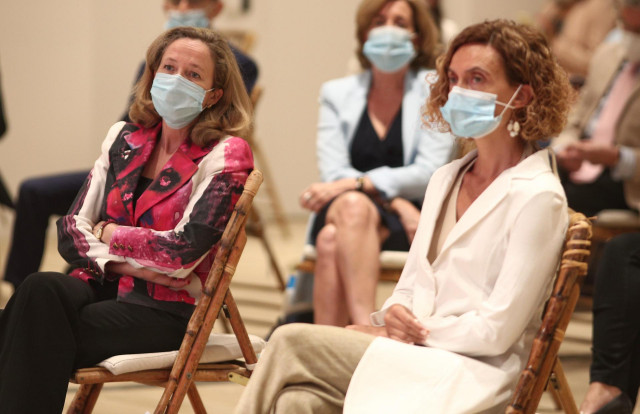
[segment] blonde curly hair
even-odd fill
[[[503,19],[498,19],[469,26],[457,35],[446,52],[438,58],[436,63],[437,77],[432,84],[430,96],[423,114],[424,122],[441,131],[450,131],[450,127],[442,117],[440,109],[447,101],[450,88],[448,70],[453,56],[460,47],[470,44],[479,44],[488,45],[497,51],[502,58],[507,80],[513,87],[522,84],[529,85],[533,92],[532,100],[527,106],[513,110],[511,117],[521,124],[520,136],[524,139],[532,141],[551,138],[559,134],[564,128],[574,95],[566,73],[558,64],[542,34],[534,28]]]

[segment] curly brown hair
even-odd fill
[[[358,47],[356,51],[357,56],[362,68],[367,69],[371,68],[371,63],[366,57],[363,52],[364,43],[366,42],[369,29],[374,18],[385,5],[394,1],[404,1],[409,5],[412,10],[413,18],[413,23],[418,40],[416,50],[416,55],[410,64],[410,67],[415,70],[422,68],[432,68],[435,62],[435,57],[439,52],[438,38],[439,38],[438,30],[428,9],[426,3],[422,0],[363,0],[359,6],[356,16],[356,37],[358,41]]]
[[[460,47],[470,44],[479,44],[488,45],[497,51],[502,58],[507,80],[512,87],[522,84],[529,85],[533,92],[532,100],[527,106],[513,110],[512,118],[521,124],[520,136],[526,140],[549,139],[559,134],[564,128],[574,95],[566,73],[558,64],[549,47],[544,36],[537,30],[529,26],[517,24],[513,21],[498,19],[469,26],[457,35],[446,52],[438,58],[436,63],[437,77],[431,85],[431,92],[423,116],[424,122],[441,131],[450,131],[450,127],[442,117],[440,109],[447,101],[450,89],[448,70],[453,56]]]
[[[214,76],[213,87],[223,91],[223,95],[216,104],[202,111],[191,132],[191,140],[198,145],[204,146],[214,140],[219,139],[227,135],[246,137],[250,130],[252,117],[252,106],[245,87],[235,58],[226,40],[220,35],[209,29],[189,27],[178,27],[165,32],[155,39],[147,51],[146,64],[143,75],[136,85],[134,91],[134,99],[129,112],[129,116],[133,122],[148,128],[155,125],[162,120],[152,102],[150,91],[155,75],[165,51],[172,42],[181,38],[187,38],[200,40],[209,48],[214,65]]]

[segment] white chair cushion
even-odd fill
[[[132,372],[155,369],[168,368],[172,366],[178,354],[178,350],[165,352],[137,354],[116,355],[101,362],[97,365],[105,368],[113,374],[116,375]],[[219,362],[242,358],[242,352],[234,334],[226,334],[212,333],[209,338],[200,360],[201,363],[206,363]],[[262,338],[254,335],[248,335],[256,354],[263,350],[266,343]]]
[[[403,268],[408,256],[408,252],[404,251],[392,251],[381,251],[380,256],[380,261],[382,269],[401,269]],[[310,260],[315,261],[317,257],[316,248],[312,245],[306,244],[303,249],[303,260]]]

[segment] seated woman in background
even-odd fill
[[[370,315],[373,326],[353,326],[349,329],[295,323],[277,328],[268,344],[236,409],[237,413],[324,412],[347,413],[458,413],[503,412],[525,362],[540,322],[541,311],[555,272],[568,221],[567,204],[560,182],[554,173],[551,151],[535,149],[533,142],[559,134],[565,124],[571,90],[566,74],[554,59],[543,36],[532,28],[498,19],[468,27],[459,34],[437,64],[438,78],[432,87],[424,118],[434,127],[452,131],[456,136],[473,138],[478,149],[436,171],[429,182],[417,230],[404,271],[394,291],[381,310]]]
[[[379,259],[380,250],[408,250],[418,222],[420,205],[429,179],[434,171],[449,160],[453,139],[421,127],[420,110],[428,95],[425,69],[434,63],[437,32],[423,0],[363,0],[357,12],[358,57],[365,71],[361,74],[327,82],[321,89],[317,147],[320,173],[323,182],[311,184],[301,195],[300,204],[317,214],[310,233],[318,251],[314,279],[314,318],[316,323],[343,326],[349,323],[365,324],[375,305],[375,290],[380,266]]]
[[[51,272],[33,273],[21,284],[0,317],[0,411],[15,413],[61,413],[69,379],[73,369],[91,366],[113,355],[174,350],[178,349],[216,252],[218,243],[254,162],[247,142],[234,136],[246,134],[251,121],[251,106],[233,55],[224,38],[207,29],[181,27],[165,32],[148,49],[145,73],[136,87],[136,96],[129,114],[134,123],[120,122],[111,127],[102,145],[102,152],[68,214],[58,220],[59,251],[63,258],[76,267],[69,275]]]
[[[583,414],[631,414],[636,401],[640,385],[640,233],[619,235],[607,242],[596,272],[594,282],[593,313],[593,359],[590,371],[590,384],[580,409]]]

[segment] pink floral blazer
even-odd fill
[[[253,157],[248,144],[239,137],[227,137],[202,147],[186,140],[168,161],[161,172],[138,198],[134,208],[133,197],[139,178],[160,136],[161,124],[148,130],[138,125],[119,122],[111,127],[102,145],[102,153],[85,182],[68,214],[58,220],[58,249],[63,258],[75,267],[71,275],[92,284],[117,283],[117,297],[119,301],[144,305],[188,316],[196,303],[218,247],[218,243],[253,165]],[[144,267],[179,279],[193,275],[189,284],[182,289],[173,289],[128,275],[112,274],[104,271],[108,261],[128,263],[137,268]],[[120,226],[114,232],[109,246],[93,237],[92,228],[98,221],[112,219]]]

